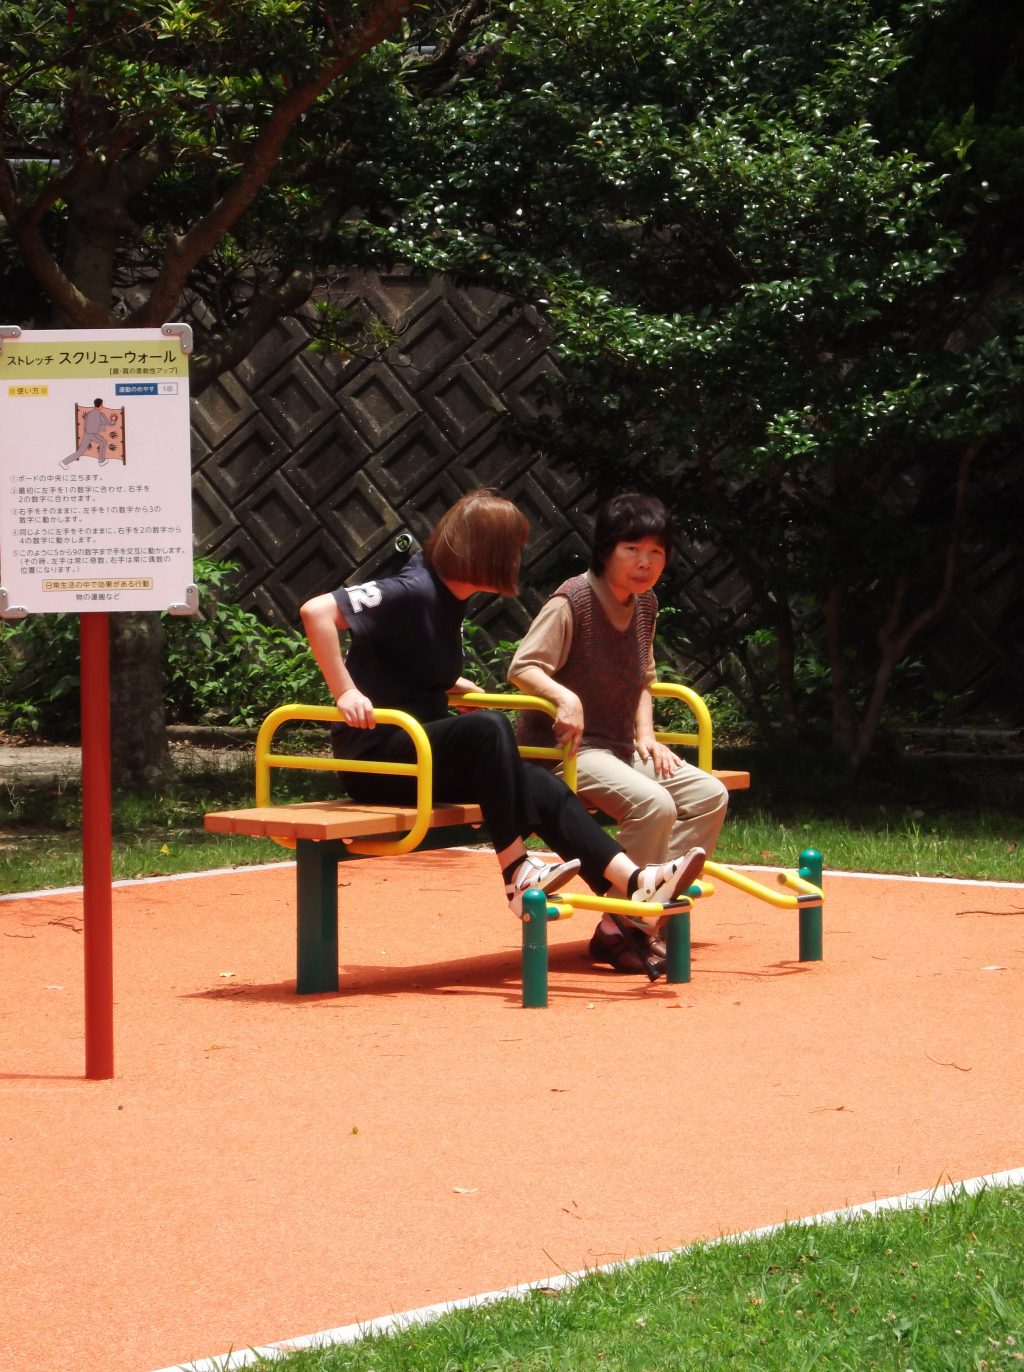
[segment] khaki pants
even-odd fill
[[[699,845],[711,856],[728,810],[728,792],[719,780],[684,761],[671,777],[657,778],[652,763],[645,763],[635,754],[631,766],[606,749],[585,748],[578,754],[578,794],[585,803],[607,813],[620,827],[618,842],[637,866],[663,862]]]

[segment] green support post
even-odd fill
[[[823,957],[823,911],[820,905],[799,906],[799,961],[820,961]],[[800,855],[798,869],[799,876],[820,889],[823,881],[823,861],[821,853],[815,849],[805,849]]]
[[[530,889],[523,894],[522,939],[522,1008],[546,1008],[548,1004],[548,932],[549,910],[546,893],[538,889]]]
[[[691,912],[689,908],[667,916],[665,927],[665,937],[667,953],[666,962],[666,981],[671,984],[689,983],[691,979]]]
[[[296,989],[298,994],[339,991],[338,952],[338,855],[330,843],[298,839],[296,845],[297,931],[297,958]]]

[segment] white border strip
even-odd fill
[[[459,1310],[474,1309],[504,1300],[524,1298],[536,1289],[563,1290],[595,1274],[619,1271],[647,1261],[671,1261],[696,1245],[682,1247],[529,1282],[444,1303],[440,1303],[259,1347],[165,1368],[159,1372],[229,1372],[254,1365],[258,1359],[277,1361],[299,1350],[353,1344],[370,1335],[397,1333],[410,1326],[424,1324]],[[766,1237],[789,1229],[829,1223],[896,1210],[918,1209],[962,1195],[972,1195],[989,1188],[1024,1185],[1024,1167],[946,1184],[720,1237],[710,1243],[736,1243]]]
[[[954,877],[935,877],[886,873],[847,872],[826,867],[824,877],[826,882],[832,879],[901,882],[912,884],[1024,890],[1024,882]],[[117,889],[167,882],[230,874],[255,874],[294,866],[294,860],[184,872],[113,881],[112,886]],[[82,894],[83,886],[74,886],[13,893],[0,895],[0,903],[72,894]],[[734,865],[742,872],[764,872],[771,873],[792,868],[743,863]],[[463,847],[453,846],[449,851],[455,852],[492,854],[493,850],[481,846]]]
[[[114,888],[142,886],[159,882],[168,882],[235,873],[248,874],[294,866],[294,860],[192,871],[118,880],[111,883]],[[61,888],[49,888],[33,891],[0,895],[0,903],[21,900],[83,893],[83,885]]]

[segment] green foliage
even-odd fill
[[[167,692],[169,719],[180,722],[257,726],[271,709],[288,702],[326,703],[324,684],[303,634],[293,629],[282,629],[239,607],[227,598],[236,565],[200,559],[195,563],[195,579],[200,591],[200,614],[194,618],[165,617]]]
[[[565,378],[553,405],[519,429],[525,441],[585,473],[602,495],[639,484],[672,504],[698,567],[718,548],[734,564],[722,600],[710,585],[670,574],[662,600],[682,608],[694,664],[716,668],[763,734],[788,740],[807,722],[830,721],[836,747],[860,762],[876,739],[894,672],[948,605],[963,548],[983,540],[992,520],[1024,514],[1010,464],[1021,434],[1024,355],[1019,230],[962,152],[981,117],[933,100],[951,134],[945,156],[903,122],[893,93],[914,90],[914,74],[941,72],[930,41],[940,30],[953,45],[974,12],[946,1],[906,6],[843,0],[751,5],[702,0],[653,5],[642,0],[522,0],[490,6],[469,46],[479,62],[444,100],[409,113],[403,135],[418,142],[418,178],[405,177],[402,216],[381,234],[397,253],[424,265],[491,282],[533,302],[550,321]],[[1012,74],[1024,21],[1003,11],[1004,68]]]
[[[740,705],[736,695],[724,690],[709,690],[699,692],[712,717],[714,747],[741,745],[749,742],[754,731],[751,721]],[[676,732],[692,733],[696,730],[692,712],[685,703],[669,698],[659,698],[654,701],[655,722],[658,728]],[[671,658],[662,657],[657,663],[657,677],[660,682],[675,683],[694,687],[692,677],[682,675]],[[664,641],[656,643],[656,651],[664,652]]]
[[[80,724],[80,670],[78,624],[76,615],[59,614],[34,616],[15,622],[0,622],[0,729],[14,734],[39,735],[51,741],[77,738]]]
[[[289,701],[325,702],[323,681],[303,635],[296,630],[278,628],[232,602],[230,592],[235,565],[200,558],[193,564],[201,611],[194,617],[165,616],[165,667],[167,716],[171,722],[257,726],[271,709]],[[77,738],[80,724],[80,672],[77,617],[70,615],[40,615],[12,624],[0,624],[0,728],[16,734],[37,734],[49,740]]]
[[[297,314],[309,303],[318,274],[358,266],[358,240],[352,229],[364,215],[378,219],[388,198],[387,173],[374,160],[377,135],[406,96],[395,80],[413,35],[409,22],[447,25],[448,0],[424,8],[408,0],[235,0],[142,0],[129,6],[99,1],[4,3],[0,25],[0,291],[6,324],[88,329],[157,326],[172,318],[192,324],[196,345],[189,364],[192,395],[247,357],[279,319]],[[147,718],[158,719],[161,704],[145,637],[116,643],[116,681]],[[117,731],[113,743],[115,776],[156,775],[163,757],[145,758]],[[330,311],[320,332],[332,344],[351,331]],[[212,712],[249,717],[244,695],[239,706],[209,705]],[[383,347],[379,320],[365,321],[373,347]],[[25,709],[17,711],[22,724],[49,727]],[[253,667],[246,695],[259,689],[259,668]],[[255,631],[247,654],[254,659],[263,640]],[[271,661],[286,644],[262,644]],[[329,305],[341,292],[328,284]]]
[[[406,48],[402,17],[425,13],[407,0],[326,0],[313,6],[293,0],[226,0],[213,6],[155,0],[126,7],[94,0],[4,4],[0,43],[0,275],[9,322],[41,324],[56,316],[77,327],[159,323],[171,317],[191,321],[198,341],[192,369],[193,392],[246,355],[276,319],[300,309],[312,295],[316,269],[352,265],[354,249],[338,254],[339,235],[351,239],[351,223],[382,204],[382,174],[372,157],[374,130],[403,97],[394,79]]]
[[[480,690],[491,692],[503,692],[512,689],[507,680],[507,670],[518,646],[518,641],[502,640],[491,642],[482,628],[471,619],[467,619],[463,624],[464,675],[475,683]]]

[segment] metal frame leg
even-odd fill
[[[522,1008],[548,1008],[548,935],[549,909],[545,892],[538,889],[530,889],[523,894],[522,940]]]
[[[683,984],[691,982],[691,912],[689,908],[667,916],[665,923],[666,961],[666,981],[670,984]]]
[[[821,905],[811,906],[800,906],[799,911],[799,961],[819,961],[823,959],[823,911]],[[798,876],[821,889],[823,876],[823,857],[817,849],[806,849],[799,855]]]
[[[339,990],[338,915],[338,854],[327,842],[298,839],[296,845],[296,885],[297,919],[296,990],[298,995]]]

